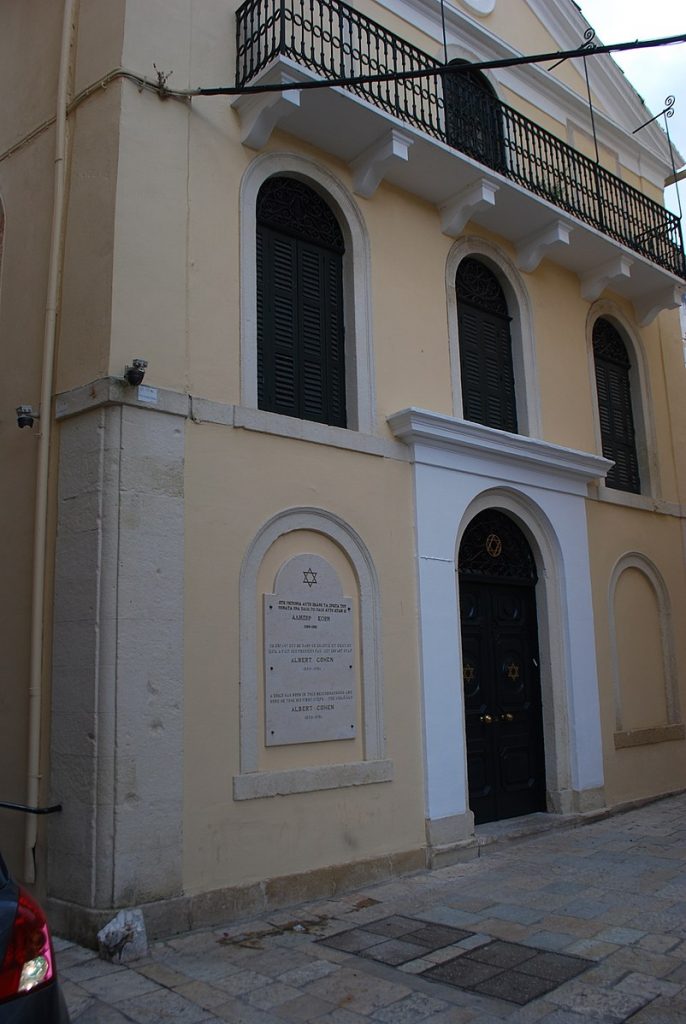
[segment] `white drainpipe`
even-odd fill
[[[29,720],[27,778],[27,804],[32,807],[38,806],[41,775],[40,770],[44,632],[45,624],[46,540],[47,530],[49,465],[52,419],[52,402],[57,315],[61,272],[61,258],[65,212],[67,103],[73,23],[76,0],[65,0],[63,16],[61,49],[58,79],[55,130],[54,195],[45,318],[40,409],[40,429],[35,504],[32,586],[32,605],[30,655]],[[34,850],[37,838],[37,817],[31,813],[27,817],[25,841],[24,877],[27,882],[35,882]]]

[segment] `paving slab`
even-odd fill
[[[105,963],[91,952],[59,938],[55,948],[73,1024],[206,1024],[224,1021],[236,1024],[624,1024],[686,1024],[686,826],[686,793],[569,829],[553,828],[524,838],[526,819],[516,820],[516,842],[509,842],[507,822],[492,829],[478,859],[267,914],[261,918],[178,935],[152,945],[148,958],[126,965]],[[535,825],[539,830],[545,816],[537,815]]]

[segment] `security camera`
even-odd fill
[[[141,384],[144,378],[148,363],[145,359],[136,358],[132,360],[132,366],[125,366],[124,378],[127,384],[131,386],[137,386]]]
[[[20,429],[27,427],[32,428],[34,424],[34,420],[39,418],[39,413],[35,412],[30,405],[21,405],[16,408],[17,424]]]

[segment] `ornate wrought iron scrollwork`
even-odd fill
[[[323,198],[305,183],[297,179],[283,176],[274,176],[265,181],[259,191],[257,201],[257,221],[261,224],[313,243],[340,254],[344,253],[345,245],[340,226],[333,212]]]
[[[507,515],[495,509],[489,509],[477,515],[467,527],[460,546],[458,565],[458,572],[461,580],[472,579],[494,579],[498,578],[512,582],[533,583],[537,582],[537,571],[532,551],[522,531]]]
[[[467,256],[459,265],[456,277],[456,286],[460,301],[494,314],[507,317],[508,313],[507,302],[503,291],[497,279],[490,269],[478,260]]]
[[[602,359],[629,370],[631,365],[625,345],[618,330],[611,322],[604,318],[598,318],[595,322],[593,329],[593,347],[595,359]]]

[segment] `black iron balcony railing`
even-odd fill
[[[339,0],[247,0],[237,11],[237,87],[245,86],[279,54],[307,67],[323,78],[350,78],[362,75],[395,74],[436,68],[433,76],[351,84],[345,87],[379,108],[468,155],[576,217],[681,278],[686,278],[686,266],[679,218],[519,112],[472,85],[464,72],[445,73],[438,61]]]

